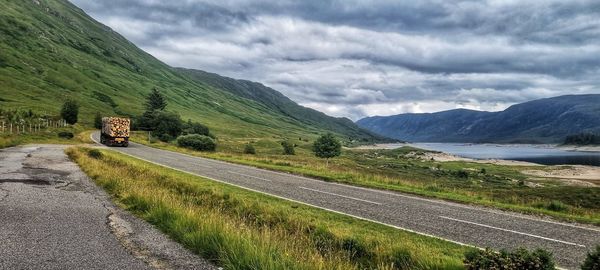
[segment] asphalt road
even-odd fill
[[[53,145],[29,145],[0,150],[0,269],[216,269],[214,266],[190,252],[164,235],[147,223],[114,206],[105,192],[94,184],[64,153],[65,146]]]
[[[357,187],[327,182],[303,177],[244,166],[157,149],[134,143],[127,148],[116,147],[111,149],[161,165],[237,186],[352,216],[427,235],[438,237],[454,242],[481,247],[490,247],[495,249],[525,247],[530,249],[541,248],[551,251],[561,267],[572,269],[578,268],[584,259],[587,252],[600,242],[600,228],[591,226],[558,222],[520,214],[464,205],[392,192]],[[97,132],[94,136],[97,142]]]

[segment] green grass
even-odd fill
[[[296,141],[299,145],[294,156],[282,155],[282,149],[276,140],[262,139],[253,142],[257,155],[243,155],[243,148],[246,142],[242,140],[219,140],[217,152],[198,152],[178,147],[172,144],[155,141],[149,143],[146,137],[136,132],[133,136],[133,141],[164,149],[267,169],[312,177],[324,180],[366,187],[390,190],[453,201],[551,217],[561,220],[595,224],[600,225],[600,187],[567,186],[552,179],[533,178],[520,172],[526,169],[550,169],[550,167],[534,166],[511,166],[465,162],[438,162],[411,157],[409,153],[423,153],[424,149],[404,148],[392,150],[354,150],[344,149],[342,156],[332,160],[328,167],[322,160],[314,157],[310,151],[310,141]],[[535,183],[543,186],[531,187],[526,183]]]
[[[338,133],[349,141],[359,139],[372,140],[378,137],[358,128],[349,119],[339,120],[313,111],[310,121],[302,118],[308,111],[291,102],[284,105],[293,107],[295,114],[285,113],[258,101],[244,98],[199,79],[194,79],[165,64],[138,48],[121,36],[87,16],[84,12],[65,0],[47,1],[32,1],[4,0],[0,12],[0,90],[0,108],[26,110],[31,109],[36,113],[47,115],[58,115],[62,103],[68,98],[78,101],[81,106],[80,122],[91,126],[95,113],[100,112],[104,115],[134,116],[142,113],[145,96],[155,87],[165,95],[168,102],[167,110],[178,112],[184,120],[191,119],[209,126],[212,132],[222,138],[274,138],[299,137],[314,138],[328,129]]]
[[[71,144],[92,143],[89,137],[92,131],[85,128],[79,125],[61,128],[54,128],[44,129],[39,132],[34,133],[16,134],[0,134],[0,149],[20,145],[33,143],[34,144]],[[58,132],[72,132],[75,136],[73,139],[67,139],[58,137]]]
[[[94,150],[78,147],[68,149],[67,153],[94,181],[111,195],[116,203],[151,223],[194,252],[227,269],[463,269],[462,256],[469,248],[441,240],[412,233],[254,192],[155,165],[107,150]]]

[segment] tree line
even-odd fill
[[[586,133],[579,133],[581,134],[576,134],[567,136],[565,139],[564,144],[569,145],[600,145],[600,134]]]

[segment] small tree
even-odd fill
[[[153,134],[163,141],[169,141],[177,137],[182,133],[183,123],[179,115],[171,112],[161,112],[156,114],[156,118],[152,120],[154,129]]]
[[[78,119],[78,114],[79,106],[76,101],[69,99],[63,104],[61,111],[61,116],[67,123],[72,125],[73,124],[77,123]]]
[[[316,156],[320,158],[326,158],[326,163],[328,167],[329,158],[338,157],[341,153],[341,143],[335,138],[333,134],[327,133],[316,140],[313,146],[313,150]]]
[[[249,143],[247,145],[246,143],[244,150],[244,154],[252,154],[252,155],[256,154],[256,151],[253,145]]]
[[[94,127],[97,129],[101,129],[102,127],[102,118],[100,113],[98,112],[97,112],[94,118]]]
[[[281,144],[283,148],[283,154],[288,155],[295,155],[295,153],[294,144],[293,144],[286,140],[286,141],[281,142]]]
[[[167,104],[165,97],[155,88],[154,87],[152,91],[150,94],[146,99],[146,112],[162,111],[166,108]]]

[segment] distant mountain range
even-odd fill
[[[569,95],[536,100],[514,105],[501,112],[490,112],[459,109],[434,113],[404,114],[389,116],[378,116],[364,118],[356,122],[359,126],[388,137],[415,142],[464,142],[481,143],[485,142],[502,143],[562,143],[567,135],[582,133],[600,133],[600,94],[591,94],[589,95]]]

